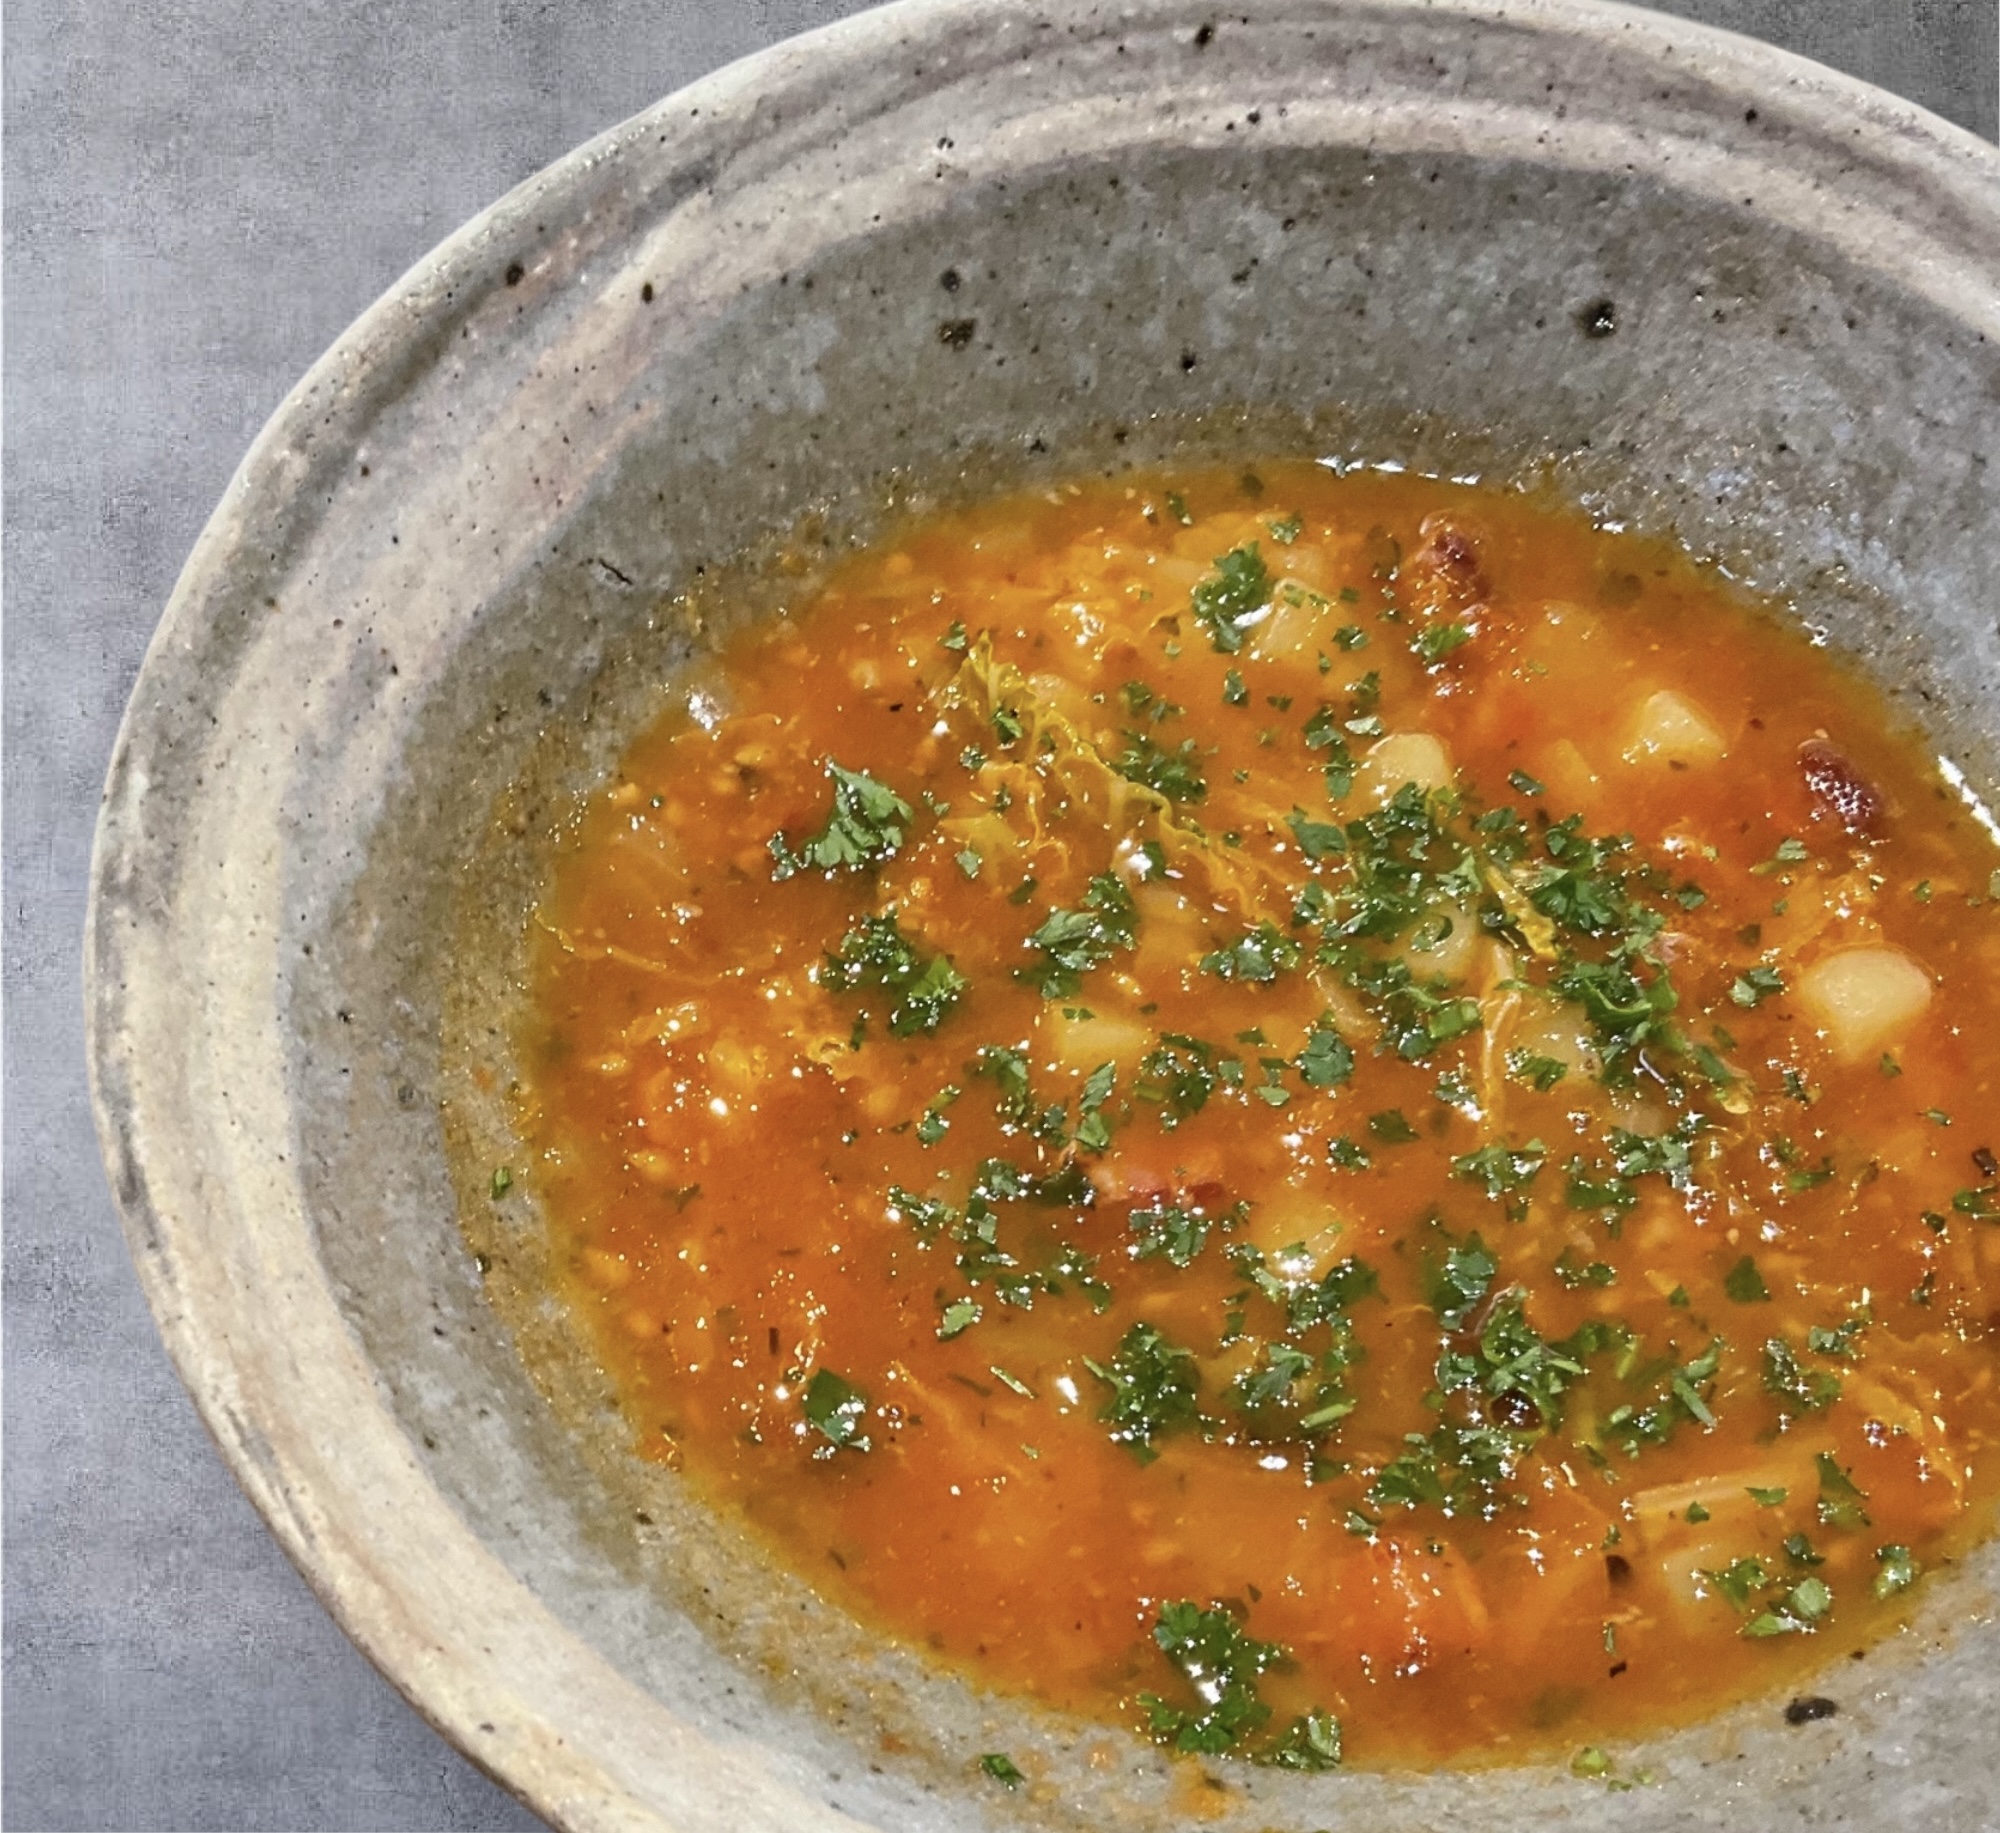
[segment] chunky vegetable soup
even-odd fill
[[[1415,479],[1275,464],[1258,472],[1100,480],[932,521],[844,564],[809,604],[733,639],[576,818],[538,920],[522,1111],[534,1185],[641,1443],[754,1528],[828,1597],[979,1680],[1129,1725],[1172,1749],[1309,1769],[1586,1748],[1801,1682],[1807,1668],[1895,1633],[1924,1577],[1985,1527],[2000,1420],[2000,857],[1972,805],[1833,661],[1669,553],[1518,498]]]

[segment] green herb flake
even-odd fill
[[[1542,1093],[1547,1093],[1565,1078],[1569,1066],[1563,1061],[1517,1048],[1507,1054],[1506,1063],[1508,1075]]]
[[[1222,697],[1225,703],[1234,706],[1243,706],[1249,703],[1250,693],[1242,675],[1234,666],[1225,672]]]
[[[1400,1109],[1389,1109],[1370,1115],[1367,1122],[1370,1133],[1383,1144],[1404,1144],[1416,1142],[1420,1135]]]
[[[1804,1411],[1820,1411],[1832,1405],[1841,1396],[1842,1384],[1838,1375],[1830,1371],[1805,1368],[1783,1338],[1772,1338],[1765,1344],[1763,1354],[1763,1384],[1766,1390]]]
[[[1271,1712],[1258,1695],[1258,1680],[1286,1657],[1280,1646],[1252,1639],[1224,1604],[1205,1609],[1188,1600],[1162,1604],[1154,1630],[1155,1644],[1191,1689],[1197,1706],[1191,1711],[1152,1693],[1141,1693],[1139,1703],[1146,1713],[1148,1733],[1158,1742],[1189,1754],[1220,1755],[1261,1729]]]
[[[1752,1257],[1745,1254],[1732,1266],[1724,1277],[1723,1288],[1726,1296],[1735,1304],[1748,1304],[1768,1301],[1771,1295]]]
[[[881,915],[862,919],[845,935],[837,951],[825,957],[820,973],[821,984],[838,993],[878,989],[890,995],[887,1017],[892,1036],[933,1035],[968,990],[969,981],[941,954],[925,958],[900,928],[893,909]]]
[[[833,1450],[848,1449],[866,1453],[872,1446],[863,1428],[869,1403],[866,1393],[829,1368],[818,1368],[800,1397],[804,1419],[826,1439]]]
[[[1879,1569],[1871,1585],[1872,1595],[1880,1601],[1906,1590],[1916,1582],[1923,1569],[1906,1545],[1891,1544],[1879,1547],[1876,1552]]]
[[[1268,521],[1267,527],[1272,539],[1283,545],[1290,545],[1296,542],[1303,531],[1304,525],[1302,516],[1295,513],[1287,517]]]
[[[1150,1323],[1136,1322],[1127,1329],[1106,1365],[1085,1357],[1086,1368],[1112,1391],[1098,1418],[1111,1426],[1111,1440],[1126,1446],[1144,1464],[1158,1456],[1155,1440],[1198,1423],[1198,1373],[1192,1352],[1173,1343]]]
[[[1953,1210],[1974,1220],[2000,1223],[2000,1186],[1989,1186],[1960,1189],[1952,1197]]]
[[[1869,1519],[1862,1506],[1867,1496],[1853,1481],[1850,1473],[1842,1467],[1831,1453],[1821,1452],[1815,1458],[1820,1487],[1816,1518],[1823,1524],[1847,1529],[1859,1529],[1869,1525]]]
[[[1759,966],[1747,969],[1735,979],[1730,991],[1730,997],[1736,1005],[1748,1009],[1757,1007],[1764,999],[1783,992],[1785,984],[1781,975],[1774,969]]]
[[[1165,494],[1164,504],[1168,514],[1178,523],[1183,526],[1192,526],[1195,518],[1190,511],[1183,495],[1176,491],[1170,491]]]
[[[1231,655],[1242,649],[1245,628],[1269,602],[1272,581],[1255,541],[1215,558],[1213,575],[1194,586],[1190,599],[1195,617],[1208,633],[1214,650]]]
[[[1788,1490],[1783,1486],[1771,1487],[1746,1486],[1746,1491],[1760,1507],[1781,1507],[1787,1498]]]
[[[1451,1160],[1450,1173],[1454,1178],[1481,1185],[1488,1197],[1498,1200],[1513,1195],[1532,1183],[1542,1169],[1546,1150],[1540,1139],[1531,1139],[1517,1148],[1496,1142]]]
[[[1301,1080],[1308,1087],[1321,1089],[1339,1086],[1352,1076],[1355,1066],[1354,1052],[1335,1030],[1330,1015],[1321,1018],[1309,1032],[1304,1047],[1293,1061]]]
[[[1572,1260],[1570,1248],[1565,1247],[1552,1269],[1559,1282],[1568,1290],[1610,1287],[1617,1279],[1616,1269],[1605,1262],[1595,1262],[1579,1265]]]
[[[1473,638],[1474,630],[1461,622],[1428,625],[1411,641],[1410,650],[1427,666],[1434,666]]]
[[[1690,1503],[1684,1512],[1685,1521],[1691,1525],[1698,1525],[1709,1521],[1711,1517],[1709,1509],[1696,1500]]]
[[[968,640],[966,628],[962,620],[954,619],[944,636],[938,639],[939,646],[951,651],[964,652],[968,646]]]
[[[1080,991],[1082,975],[1107,961],[1115,950],[1132,948],[1136,939],[1137,913],[1128,890],[1118,878],[1108,872],[1090,879],[1079,910],[1053,909],[1025,944],[1047,957],[1041,966],[1017,970],[1015,978],[1036,988],[1044,999],[1072,998]]]
[[[1788,836],[1780,842],[1771,858],[1750,868],[1753,874],[1762,876],[1777,872],[1788,866],[1805,862],[1810,856],[1810,850],[1802,840]]]
[[[1347,850],[1345,831],[1337,825],[1314,820],[1295,807],[1286,820],[1303,855],[1311,863],[1344,856]]]
[[[1529,797],[1540,797],[1546,794],[1545,785],[1524,771],[1517,769],[1509,773],[1507,781],[1516,792]]]
[[[833,806],[824,829],[793,851],[782,832],[772,835],[767,847],[773,860],[773,879],[780,882],[804,870],[855,870],[878,865],[901,849],[913,816],[912,807],[894,792],[865,773],[848,771],[829,756],[825,771],[835,784]]]
[[[1270,1767],[1305,1772],[1321,1772],[1338,1767],[1342,1760],[1342,1727],[1339,1719],[1331,1713],[1317,1710],[1293,1720],[1268,1748],[1257,1753],[1254,1760]]]
[[[493,1171],[490,1186],[490,1195],[492,1200],[497,1201],[505,1197],[514,1185],[514,1178],[510,1168],[503,1165]]]
[[[968,1298],[953,1300],[944,1307],[936,1334],[942,1340],[951,1341],[981,1320],[983,1313],[979,1303]]]
[[[1026,1781],[1025,1775],[1005,1753],[991,1752],[982,1755],[979,1759],[979,1766],[983,1773],[1011,1790],[1023,1786]]]
[[[1199,971],[1230,981],[1265,985],[1276,980],[1280,974],[1298,967],[1304,956],[1299,944],[1266,919],[1237,940],[1200,958]]]

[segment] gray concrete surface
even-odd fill
[[[537,1823],[438,1740],[343,1641],[234,1489],[160,1351],[130,1271],[100,1171],[86,1107],[77,973],[85,877],[99,778],[148,635],[185,553],[254,431],[288,386],[351,317],[440,236],[546,160],[699,73],[784,34],[857,9],[845,0],[366,0],[292,8],[223,0],[16,0],[6,43],[5,746],[4,1790],[0,1813],[12,1829],[524,1829]],[[1886,84],[1990,136],[1997,120],[1995,0],[1680,0],[1673,10],[1763,35]]]

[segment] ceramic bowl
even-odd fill
[[[593,1368],[534,1287],[542,1230],[526,1182],[496,1198],[486,1179],[508,1152],[504,1083],[506,1002],[547,825],[729,618],[764,614],[904,505],[1168,456],[1293,451],[1537,485],[1718,559],[1874,673],[1976,795],[2000,784],[2000,655],[1992,551],[2000,504],[2000,154],[1893,99],[1748,41],[1584,0],[1129,0],[1119,5],[911,0],[766,52],[669,99],[530,180],[416,267],[319,362],[262,433],[198,544],[147,657],[110,770],[97,848],[86,970],[98,1124],[135,1256],[168,1346],[240,1482],[343,1627],[436,1727],[555,1825],[575,1829],[1150,1827],[1199,1814],[1220,1827],[1984,1827],[2000,1813],[1992,1549],[1939,1580],[1914,1631],[1822,1681],[1837,1715],[1794,1727],[1773,1699],[1618,1755],[1654,1784],[1618,1795],[1549,1764],[1454,1774],[1194,1775],[1121,1732],[1072,1724],[936,1674],[831,1612],[634,1452]],[[989,1748],[1013,1751],[1036,1783],[1010,1795],[975,1768]]]

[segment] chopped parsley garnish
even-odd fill
[[[825,957],[820,973],[821,983],[837,993],[880,989],[890,996],[886,1019],[893,1037],[933,1034],[961,999],[970,984],[942,953],[926,959],[901,931],[894,909],[878,916],[863,918],[844,937],[837,951]]]
[[[1222,698],[1225,703],[1234,706],[1248,705],[1250,698],[1249,690],[1242,675],[1236,668],[1232,667],[1225,672]]]
[[[1115,1063],[1107,1062],[1094,1069],[1086,1079],[1078,1100],[1079,1118],[1073,1137],[1075,1144],[1100,1153],[1110,1145],[1110,1128],[1101,1111],[1114,1089],[1116,1077]]]
[[[1446,1395],[1463,1390],[1494,1398],[1515,1394],[1534,1408],[1533,1419],[1522,1418],[1517,1408],[1511,1419],[1517,1427],[1537,1425],[1553,1428],[1561,1423],[1563,1394],[1585,1371],[1584,1364],[1571,1353],[1569,1345],[1548,1342],[1527,1321],[1523,1294],[1514,1289],[1500,1296],[1488,1309],[1475,1347],[1447,1347],[1437,1360],[1436,1373],[1439,1387]]]
[[[1208,787],[1200,766],[1200,750],[1196,740],[1187,737],[1171,752],[1160,745],[1147,731],[1126,730],[1124,747],[1111,765],[1124,778],[1154,791],[1172,803],[1193,803],[1205,798]]]
[[[1774,1337],[1765,1344],[1763,1354],[1763,1382],[1765,1389],[1801,1411],[1822,1411],[1839,1399],[1842,1389],[1841,1377],[1831,1371],[1807,1368],[1800,1363],[1796,1353],[1783,1338]]]
[[[1333,1026],[1330,1017],[1324,1015],[1309,1032],[1304,1047],[1293,1062],[1303,1084],[1312,1088],[1328,1088],[1343,1084],[1352,1076],[1355,1066],[1354,1054]]]
[[[1389,1109],[1370,1115],[1367,1122],[1370,1133],[1384,1144],[1403,1144],[1415,1142],[1420,1136],[1400,1109]]]
[[[1747,969],[1734,981],[1729,996],[1736,1005],[1746,1008],[1754,1008],[1767,998],[1783,992],[1785,988],[1783,977],[1774,969],[1760,966]]]
[[[1573,1260],[1570,1248],[1565,1247],[1554,1264],[1552,1269],[1559,1282],[1568,1290],[1607,1287],[1615,1283],[1617,1276],[1615,1268],[1605,1262],[1595,1262],[1579,1265]]]
[[[1052,909],[1025,945],[1040,950],[1047,958],[1042,966],[1017,970],[1016,978],[1037,988],[1044,999],[1071,998],[1079,992],[1083,975],[1106,961],[1116,949],[1133,947],[1136,937],[1137,912],[1128,890],[1116,876],[1105,872],[1090,879],[1079,910]]]
[[[1456,1331],[1484,1299],[1497,1272],[1497,1262],[1476,1232],[1463,1242],[1451,1245],[1438,1265],[1430,1285],[1429,1299],[1440,1323],[1449,1331]]]
[[[1287,821],[1302,854],[1310,862],[1317,863],[1325,859],[1343,857],[1347,850],[1346,835],[1339,826],[1311,819],[1302,810],[1294,809]]]
[[[1256,1760],[1273,1767],[1308,1772],[1319,1772],[1338,1767],[1342,1760],[1342,1729],[1340,1720],[1331,1713],[1318,1709],[1293,1720],[1267,1750],[1258,1754]]]
[[[1906,1545],[1890,1544],[1877,1548],[1876,1555],[1879,1569],[1871,1585],[1871,1593],[1878,1599],[1885,1599],[1907,1589],[1914,1584],[1923,1569]]]
[[[1303,518],[1295,513],[1286,517],[1269,521],[1266,526],[1272,538],[1282,545],[1291,545],[1299,538],[1304,526]]]
[[[985,1774],[1011,1790],[1022,1786],[1026,1780],[1024,1774],[1005,1753],[991,1752],[982,1755],[979,1759],[979,1767]]]
[[[1831,1453],[1821,1452],[1815,1457],[1819,1486],[1817,1517],[1822,1524],[1852,1530],[1871,1525],[1863,1506],[1866,1494],[1853,1482],[1851,1473],[1842,1467]]]
[[[1196,1703],[1192,1711],[1150,1692],[1139,1695],[1153,1739],[1185,1753],[1215,1755],[1231,1750],[1269,1721],[1271,1710],[1257,1695],[1260,1677],[1286,1658],[1281,1646],[1252,1639],[1224,1605],[1204,1610],[1190,1600],[1162,1604],[1153,1634],[1157,1646],[1191,1688]]]
[[[1636,1458],[1644,1446],[1667,1443],[1683,1419],[1691,1419],[1706,1430],[1716,1423],[1708,1400],[1719,1370],[1723,1341],[1716,1337],[1700,1355],[1677,1367],[1668,1366],[1663,1384],[1656,1375],[1653,1395],[1645,1404],[1623,1403],[1606,1414],[1600,1429],[1600,1438]],[[1688,1518],[1693,1518],[1694,1505],[1689,1505]]]
[[[1187,1267],[1199,1253],[1206,1240],[1212,1220],[1202,1209],[1156,1204],[1130,1211],[1129,1223],[1134,1239],[1129,1251],[1135,1259],[1163,1257],[1178,1269]]]
[[[957,1299],[945,1304],[936,1334],[942,1340],[950,1341],[981,1320],[983,1311],[979,1302],[969,1299]]]
[[[894,855],[904,843],[913,814],[910,805],[890,789],[864,773],[850,772],[828,757],[825,769],[835,784],[833,805],[825,828],[794,851],[781,832],[771,836],[767,849],[774,861],[772,878],[780,882],[804,870],[857,869],[877,865]]]
[[[1543,1167],[1546,1150],[1540,1139],[1531,1139],[1517,1148],[1496,1142],[1451,1160],[1450,1173],[1455,1178],[1481,1185],[1488,1196],[1497,1200],[1511,1196],[1533,1182]]]
[[[1367,1501],[1379,1508],[1398,1504],[1413,1510],[1422,1505],[1436,1506],[1448,1517],[1473,1516],[1490,1520],[1504,1506],[1498,1487],[1512,1476],[1523,1445],[1519,1435],[1485,1425],[1460,1426],[1446,1421],[1428,1434],[1406,1434],[1406,1450],[1379,1470],[1366,1493]]]
[[[1157,1047],[1141,1060],[1134,1098],[1161,1106],[1161,1126],[1169,1131],[1202,1110],[1220,1081],[1241,1081],[1242,1065],[1234,1059],[1219,1059],[1215,1047],[1199,1039],[1179,1033],[1163,1034]],[[1224,1063],[1236,1072],[1233,1078],[1224,1074]]]
[[[1200,971],[1226,980],[1263,984],[1275,981],[1281,973],[1297,968],[1304,955],[1299,944],[1266,919],[1233,943],[1200,958]]]
[[[1768,1301],[1771,1295],[1753,1258],[1745,1254],[1732,1266],[1724,1277],[1723,1288],[1726,1296],[1735,1304],[1748,1304]]]
[[[1568,1066],[1564,1061],[1523,1050],[1513,1050],[1506,1055],[1508,1075],[1543,1093],[1549,1092],[1568,1073]]]
[[[1462,622],[1427,625],[1410,643],[1410,650],[1427,666],[1436,664],[1473,638],[1474,631]]]
[[[1780,842],[1771,858],[1750,868],[1754,875],[1767,875],[1776,872],[1787,866],[1802,863],[1810,858],[1810,851],[1804,842],[1796,837],[1787,837]]]
[[[872,1446],[864,1428],[869,1401],[866,1393],[832,1370],[822,1366],[815,1372],[800,1398],[805,1421],[829,1442],[817,1455],[831,1455],[842,1448],[866,1453]]]
[[[1213,575],[1194,586],[1191,597],[1193,613],[1208,633],[1215,651],[1232,655],[1242,648],[1244,627],[1268,604],[1272,581],[1255,541],[1215,558]]]
[[[1086,1367],[1112,1391],[1098,1418],[1111,1426],[1112,1441],[1126,1445],[1143,1464],[1158,1456],[1155,1440],[1198,1423],[1198,1373],[1192,1352],[1173,1343],[1150,1323],[1136,1322],[1127,1329],[1106,1365],[1085,1357]]]

